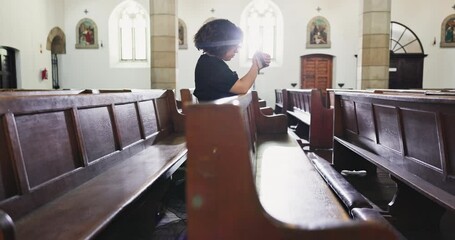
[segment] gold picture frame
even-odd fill
[[[187,38],[187,29],[186,25],[184,21],[180,19],[178,19],[178,43],[179,49],[188,49]]]
[[[306,47],[309,48],[330,48],[331,46],[330,31],[330,25],[327,19],[321,16],[316,16],[310,20],[307,26],[307,38]]]
[[[441,25],[441,34],[440,47],[444,48],[455,47],[455,13],[451,15],[447,16],[444,20]]]
[[[80,20],[76,26],[76,43],[75,47],[78,49],[95,49],[99,48],[98,41],[98,29],[96,24],[92,19],[86,18],[84,18]]]

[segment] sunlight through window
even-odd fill
[[[242,15],[242,21],[241,26],[245,33],[244,42],[245,47],[241,51],[241,55],[245,62],[250,61],[256,51],[262,51],[271,55],[272,60],[272,64],[276,63],[280,55],[282,55],[282,19],[280,11],[272,1],[268,0],[254,0],[246,7]]]
[[[120,34],[121,60],[124,61],[137,61],[146,60],[147,52],[147,28],[146,15],[145,11],[141,9],[138,5],[132,2],[123,10],[121,17],[119,21]]]

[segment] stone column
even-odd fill
[[[361,43],[359,51],[357,67],[357,89],[380,88],[388,89],[389,82],[389,58],[390,22],[391,0],[360,0],[361,12]]]
[[[151,88],[164,89],[176,89],[176,74],[177,46],[176,42],[177,22],[177,5],[176,0],[150,0],[150,15],[151,37]]]

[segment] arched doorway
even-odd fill
[[[308,55],[301,56],[301,88],[316,88],[321,89],[324,94],[327,88],[332,88],[332,78],[333,68],[332,70],[333,62],[333,56],[324,54],[312,54]]]
[[[59,73],[58,68],[59,70],[58,59],[58,55],[67,53],[66,52],[66,38],[64,33],[59,27],[55,27],[48,33],[47,44],[46,49],[51,51],[52,75],[52,85],[54,89],[59,89],[60,87]]]
[[[15,55],[16,55],[17,50],[13,48],[4,46],[0,46],[0,88],[5,89],[13,89],[17,88],[16,59]]]
[[[391,21],[390,44],[389,85],[389,89],[417,89],[422,88],[423,77],[424,59],[427,55],[425,54],[421,43],[419,39],[413,31],[401,23]]]

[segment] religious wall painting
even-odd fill
[[[309,48],[330,48],[331,46],[330,33],[330,25],[327,19],[321,16],[316,16],[310,20],[307,26],[307,36],[306,47]]]
[[[455,13],[451,15],[447,16],[444,20],[441,25],[441,38],[440,47],[455,47],[455,37],[454,33],[455,25]]]
[[[96,49],[99,47],[98,44],[98,31],[96,23],[92,20],[92,19],[86,18],[80,20],[76,26],[76,43],[75,47],[78,49]]]
[[[178,22],[178,41],[179,49],[188,49],[187,38],[187,28],[185,23],[183,20],[179,19]]]

